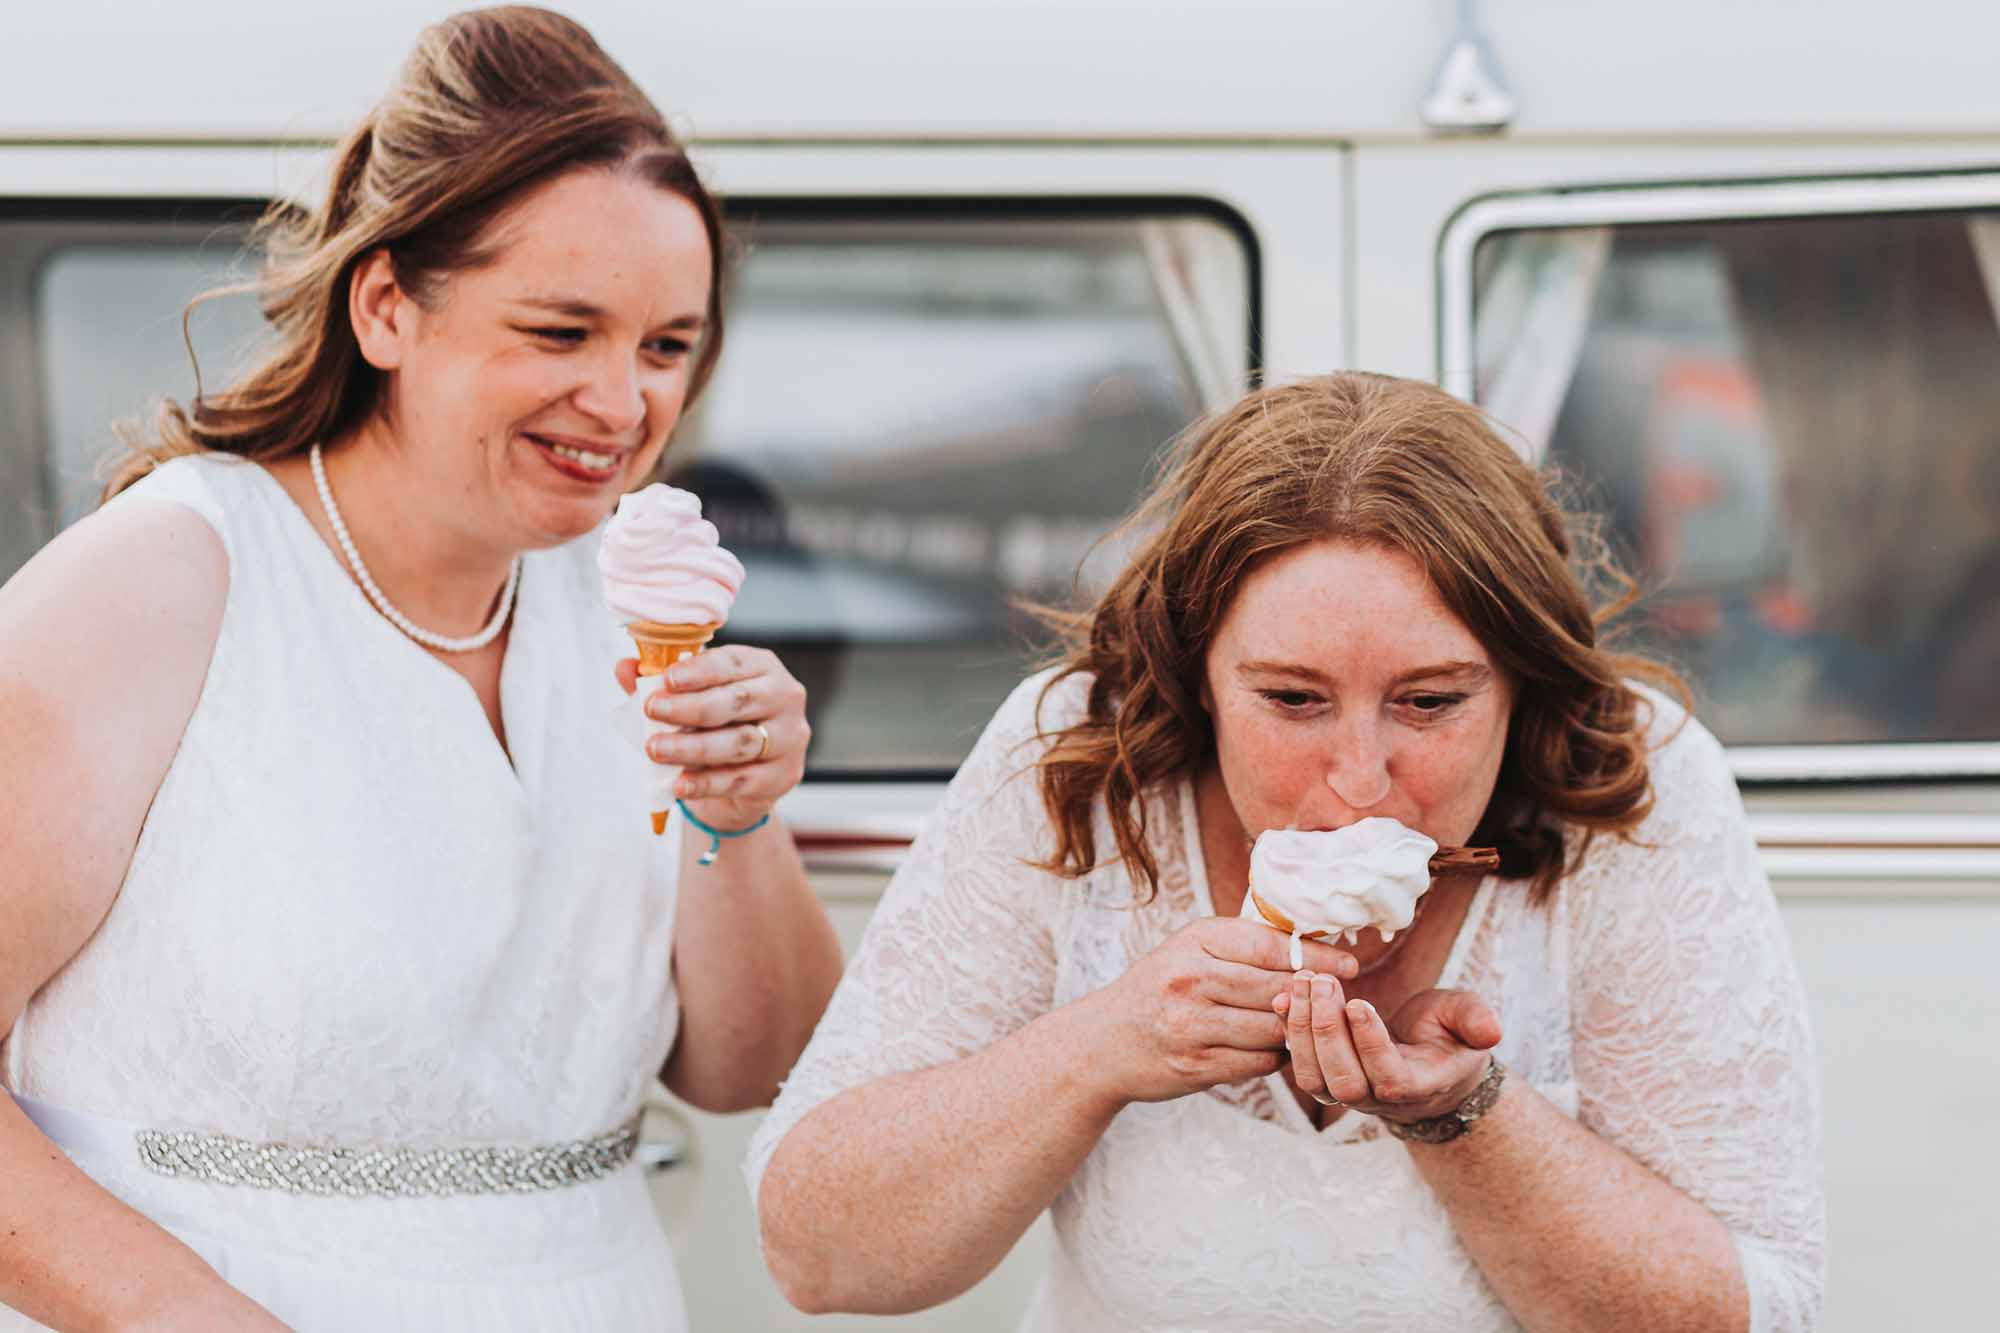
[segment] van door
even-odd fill
[[[1971,1127],[2000,1096],[2000,1063],[1990,1044],[2000,995],[2000,665],[2000,175],[1961,174],[1523,193],[1471,203],[1447,229],[1439,253],[1441,379],[1515,430],[1527,455],[1554,465],[1594,510],[1644,595],[1626,621],[1627,642],[1673,661],[1696,687],[1698,713],[1727,745],[1808,986],[1823,1066],[1832,1252],[1828,1328],[1954,1324],[1975,1307],[1987,1242],[2000,1231],[2000,1144]]]
[[[997,705],[1025,673],[1042,635],[1022,603],[1065,601],[1079,570],[1086,591],[1113,572],[1122,549],[1099,543],[1130,505],[1162,443],[1206,408],[1237,393],[1248,370],[1256,246],[1243,218],[1200,199],[987,198],[882,202],[737,199],[731,208],[747,247],[733,288],[728,348],[710,392],[671,449],[666,479],[698,493],[747,575],[725,635],[776,649],[809,690],[808,784],[785,807],[817,887],[851,955],[903,848]],[[674,1129],[693,1143],[684,1166],[662,1174],[655,1191],[675,1236],[693,1327],[818,1328],[784,1304],[765,1273],[739,1162],[760,1116],[709,1116],[680,1107]],[[992,1276],[958,1301],[900,1322],[914,1328],[1013,1328],[1042,1266],[1045,1223]]]

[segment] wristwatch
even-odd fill
[[[1497,1059],[1490,1056],[1486,1073],[1457,1108],[1447,1113],[1406,1123],[1382,1118],[1381,1123],[1390,1135],[1400,1140],[1439,1144],[1451,1141],[1466,1133],[1472,1124],[1484,1116],[1497,1102],[1505,1075],[1505,1068]]]

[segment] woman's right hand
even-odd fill
[[[1098,1032],[1093,1045],[1113,1094],[1121,1101],[1165,1101],[1219,1085],[1269,1075],[1284,1063],[1285,1025],[1272,1010],[1272,1001],[1291,984],[1290,937],[1262,923],[1238,918],[1204,918],[1181,928],[1112,983],[1079,1002],[1089,1009]],[[1359,971],[1353,956],[1319,941],[1302,941],[1307,968],[1350,979]]]

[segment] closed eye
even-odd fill
[[[1466,699],[1467,695],[1456,693],[1429,692],[1405,696],[1402,703],[1422,716],[1429,717],[1440,716],[1448,712]]]
[[[545,341],[566,346],[573,346],[581,343],[587,334],[585,329],[574,326],[544,326],[530,328],[526,330],[530,335]]]
[[[1319,697],[1309,692],[1299,690],[1267,689],[1258,692],[1264,699],[1284,710],[1295,711],[1310,707],[1320,702]]]

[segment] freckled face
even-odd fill
[[[1514,684],[1445,605],[1414,560],[1387,548],[1326,541],[1293,549],[1269,561],[1244,581],[1207,653],[1204,701],[1212,716],[1221,781],[1249,839],[1270,828],[1334,829],[1374,815],[1388,815],[1446,845],[1461,845],[1471,836],[1493,793],[1504,751],[1514,697]]]
[[[451,276],[441,299],[413,312],[414,332],[390,385],[399,438],[422,485],[473,523],[517,549],[555,544],[590,530],[610,512],[620,495],[649,475],[681,413],[709,299],[711,254],[699,212],[686,200],[635,178],[601,169],[581,169],[557,178],[527,195],[496,223],[497,253],[491,263]]]

